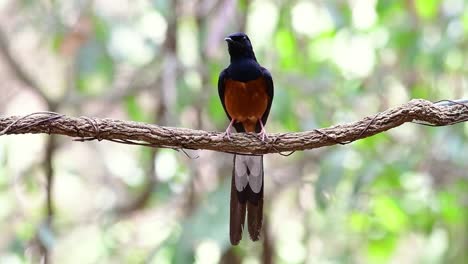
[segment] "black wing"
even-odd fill
[[[262,123],[265,125],[267,121],[272,103],[273,98],[274,94],[274,88],[273,81],[272,77],[270,73],[266,68],[262,67],[261,67],[264,80],[265,79],[267,86],[267,93],[269,97],[269,98],[266,111],[265,112],[262,117]]]
[[[218,93],[224,110],[230,121],[231,119],[226,109],[224,100],[225,86],[225,81],[228,77],[228,72],[226,67],[220,74],[218,80]]]

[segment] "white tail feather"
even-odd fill
[[[262,186],[263,176],[263,156],[239,155],[235,155],[235,164],[234,171],[236,187],[237,191],[243,191],[248,183],[253,192],[258,193],[260,192]]]

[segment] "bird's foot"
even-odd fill
[[[229,141],[230,139],[231,141],[231,128],[235,121],[234,119],[231,119],[231,121],[227,128],[226,127],[226,131],[223,134],[223,138],[227,137]]]
[[[259,120],[260,126],[261,126],[261,130],[258,134],[258,137],[263,141],[261,142],[265,142],[265,139],[268,139],[267,133],[263,124],[261,120]]]
[[[263,141],[261,142],[265,142],[265,139],[269,140],[268,139],[268,138],[266,130],[263,128],[259,134],[258,132],[258,137]]]
[[[229,127],[223,134],[223,138],[226,138],[226,136],[228,140],[231,140],[231,132]]]

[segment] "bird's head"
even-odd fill
[[[250,58],[256,60],[253,50],[252,45],[248,36],[244,33],[234,33],[227,36],[224,40],[228,43],[228,47],[229,53],[231,57],[231,61],[244,58]]]

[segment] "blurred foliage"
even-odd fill
[[[269,155],[265,158],[266,206],[266,242],[252,243],[246,236],[239,247],[230,247],[228,236],[230,175],[231,155],[202,151],[185,153],[168,150],[158,150],[101,142],[78,143],[62,137],[53,149],[53,160],[45,159],[47,135],[0,137],[0,263],[39,263],[43,245],[49,246],[49,263],[258,263],[268,255],[278,263],[465,263],[468,258],[468,165],[466,161],[468,124],[434,128],[408,124],[387,132],[350,144],[297,153],[288,157]],[[432,100],[468,98],[467,64],[468,4],[462,0],[411,0],[287,1],[259,0],[251,1],[177,0],[11,1],[0,1],[0,26],[7,38],[11,53],[35,83],[24,83],[8,60],[0,59],[0,113],[4,115],[23,114],[53,106],[55,111],[70,115],[103,116],[168,125],[222,131],[228,122],[219,102],[216,85],[219,72],[228,64],[228,53],[222,38],[229,33],[244,30],[249,34],[259,61],[272,72],[275,83],[275,97],[267,129],[271,132],[301,131],[355,120],[415,98]],[[55,212],[50,226],[45,219],[45,165],[48,161],[53,164],[54,187],[52,192]]]

